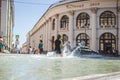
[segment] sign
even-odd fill
[[[15,35],[15,38],[18,39],[19,39],[19,35]]]

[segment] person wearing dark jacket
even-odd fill
[[[55,49],[56,53],[61,54],[61,50],[60,46],[61,44],[61,39],[60,41],[61,36],[59,35],[58,35],[56,40],[55,41]]]

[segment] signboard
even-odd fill
[[[18,39],[19,39],[19,35],[15,35],[15,38]]]

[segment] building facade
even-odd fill
[[[27,53],[28,49],[27,50],[28,47],[26,41],[22,46],[22,53]]]
[[[58,34],[62,35],[61,39],[63,43],[66,41],[70,41],[70,42],[73,48],[74,47],[79,43],[82,41],[85,41],[86,45],[86,46],[95,51],[99,51],[106,54],[108,53],[112,53],[113,48],[114,49],[118,51],[120,53],[120,11],[120,0],[78,0],[62,0],[50,6],[48,9],[35,25],[31,31],[29,33],[30,46],[35,47],[33,48],[38,48],[38,44],[40,40],[43,40],[44,47],[44,51],[45,50],[49,51],[54,49],[54,42]]]
[[[13,28],[14,24],[14,1],[12,0],[0,0],[0,36],[3,40],[4,46],[5,44],[6,48],[10,50],[12,48],[13,34],[13,30],[14,26]]]

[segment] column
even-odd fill
[[[90,24],[92,28],[92,38],[91,42],[93,42],[91,44],[93,45],[91,46],[92,50],[97,51],[97,31],[96,33],[97,29],[96,31],[97,25],[97,18],[96,14],[97,12],[97,8],[93,8],[91,9],[92,15],[91,13],[92,17],[91,20],[91,24]]]
[[[47,19],[46,24],[46,49],[48,52],[48,31],[49,25],[49,21]]]
[[[58,32],[59,26],[59,15],[57,14],[54,16],[56,17],[55,20],[55,39],[57,39]]]
[[[2,4],[1,6],[2,0],[0,0],[0,38],[2,36],[1,25],[1,19],[2,21],[1,16],[1,11],[2,9],[1,8]]]
[[[43,49],[46,50],[46,23],[44,23],[43,28]]]
[[[50,34],[52,25],[51,21],[51,18],[49,18],[48,25],[48,51],[52,50],[51,49],[51,45],[52,47],[51,42],[51,32]]]
[[[120,6],[118,9],[118,22],[117,20],[118,24],[118,30],[119,28],[118,33],[119,33],[118,36],[118,45],[117,43],[118,47],[118,51],[119,49],[118,53],[120,56]]]
[[[69,38],[68,38],[71,44],[72,49],[74,44],[73,39],[73,35],[74,31],[73,33],[74,25],[74,11],[69,11],[70,16],[69,19]]]

